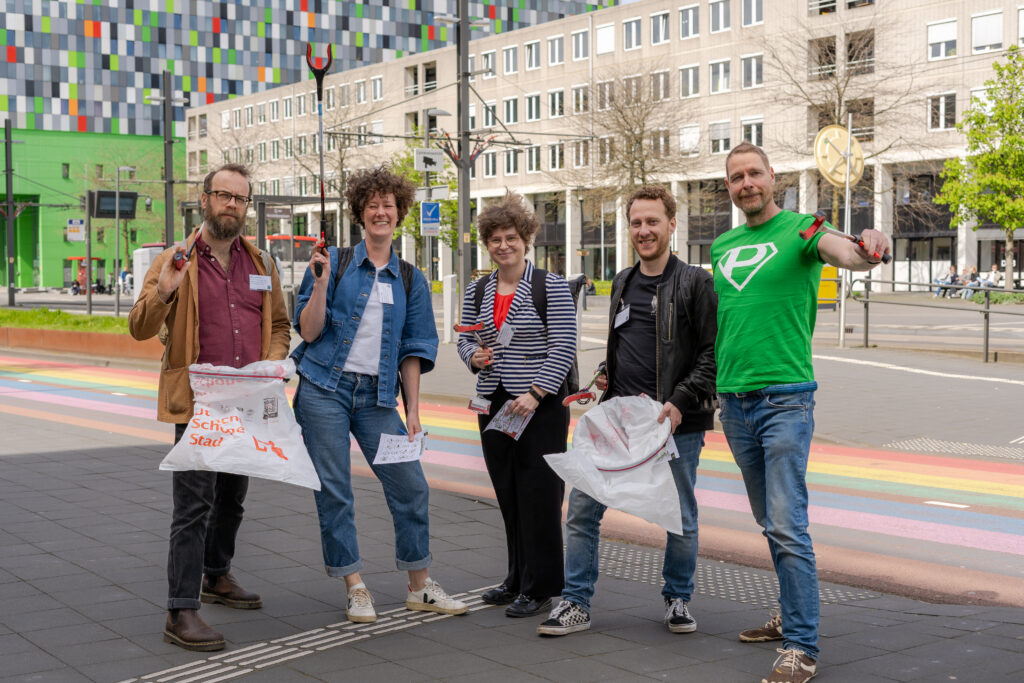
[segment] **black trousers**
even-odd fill
[[[561,595],[564,579],[561,509],[564,496],[564,482],[550,469],[542,455],[565,452],[569,423],[569,409],[562,406],[556,395],[545,396],[518,442],[498,431],[483,431],[490,420],[508,400],[515,398],[500,385],[489,397],[491,401],[490,414],[478,418],[485,462],[502,514],[506,533],[508,560],[508,573],[503,583],[512,591],[539,598]]]
[[[199,609],[202,577],[204,573],[212,577],[227,574],[234,554],[236,537],[244,512],[243,506],[248,486],[248,476],[195,470],[173,472],[172,487],[173,508],[167,569],[168,579],[168,609]],[[179,441],[188,424],[176,424],[175,443]]]

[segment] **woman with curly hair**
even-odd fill
[[[410,440],[423,429],[418,415],[420,375],[433,369],[438,343],[429,286],[423,274],[392,252],[393,232],[406,215],[415,195],[413,184],[383,166],[355,174],[347,183],[346,198],[353,220],[364,229],[364,240],[353,248],[314,251],[297,297],[294,323],[304,342],[293,353],[301,381],[294,400],[295,413],[323,487],[315,496],[321,531],[323,553],[328,576],[345,578],[347,593],[347,619],[356,623],[376,621],[372,597],[359,576],[362,565],[357,543],[350,466],[350,432],[381,484],[394,524],[397,568],[409,571],[408,609],[463,615],[468,605],[450,597],[427,574],[432,559],[429,549],[428,487],[419,461],[373,465],[381,434],[407,434]],[[398,415],[396,398],[401,386],[404,396],[406,423]]]
[[[477,393],[490,401],[488,413],[478,416],[485,463],[493,485],[505,525],[509,569],[501,585],[482,594],[483,602],[507,605],[506,616],[527,617],[548,610],[552,596],[560,594],[563,586],[563,548],[560,516],[565,484],[548,466],[542,455],[565,451],[570,411],[560,403],[566,392],[565,381],[576,352],[576,323],[574,303],[566,279],[533,267],[525,255],[540,224],[519,195],[508,193],[503,200],[487,205],[477,219],[478,234],[497,270],[469,285],[463,301],[462,322],[483,325],[477,336],[463,332],[458,341],[458,352],[471,371],[478,374]],[[490,421],[507,403],[515,415],[533,415],[518,440],[498,430],[485,430]]]

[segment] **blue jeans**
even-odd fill
[[[396,409],[377,406],[377,377],[343,372],[335,391],[328,391],[302,378],[294,402],[296,418],[302,429],[305,443],[323,487],[315,496],[320,525],[323,555],[328,575],[334,577],[347,576],[361,569],[354,515],[354,501],[351,483],[350,458],[350,432],[355,438],[374,473],[380,481],[393,520],[397,568],[404,570],[424,569],[430,565],[428,503],[429,489],[419,461],[376,466],[372,464],[382,434],[405,434],[404,425]]]
[[[815,382],[772,386],[749,392],[720,394],[721,411],[720,417],[728,443],[743,477],[753,515],[765,534],[779,583],[784,647],[797,647],[817,660],[820,600],[814,552],[808,529],[808,496],[805,478],[814,423],[813,414]]]
[[[698,522],[697,507],[694,491],[699,456],[704,444],[704,431],[673,435],[680,457],[671,461],[669,467],[678,491],[684,535],[668,533],[662,573],[665,583],[661,593],[665,599],[681,598],[688,603],[692,595],[698,551]],[[565,570],[565,583],[561,598],[574,602],[588,611],[598,576],[598,545],[601,520],[607,507],[581,491],[573,488],[568,507]]]

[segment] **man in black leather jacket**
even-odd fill
[[[663,186],[645,186],[636,190],[625,205],[632,243],[640,262],[616,275],[612,290],[605,374],[598,381],[598,388],[605,390],[602,400],[617,396],[647,395],[664,404],[658,421],[669,420],[679,457],[668,464],[679,495],[683,535],[668,534],[663,569],[666,626],[672,633],[688,633],[697,629],[687,607],[693,591],[698,547],[697,507],[694,490],[698,462],[706,430],[712,429],[716,390],[716,365],[714,351],[717,328],[717,300],[711,275],[703,269],[683,263],[668,250],[675,226],[676,201]],[[537,630],[542,635],[562,635],[590,628],[590,603],[598,573],[598,547],[600,522],[607,507],[575,488],[571,493],[567,518],[566,577],[561,601]]]

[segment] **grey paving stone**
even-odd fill
[[[595,655],[592,659],[626,671],[642,674],[648,674],[661,671],[680,670],[703,664],[700,660],[687,656],[685,646],[678,648],[663,648],[643,647],[632,644],[627,648],[607,653]]]
[[[429,674],[412,670],[393,662],[385,661],[383,662],[352,668],[347,667],[333,672],[326,672],[320,675],[320,679],[326,683],[350,683],[355,680],[364,683],[414,683],[433,679]]]
[[[0,682],[5,683],[79,683],[83,682],[88,683],[91,679],[83,674],[69,667],[48,670],[47,671],[23,674],[7,677],[0,677]]]
[[[18,652],[10,654],[3,654],[3,670],[6,675],[15,676],[22,676],[28,674],[51,671],[52,670],[66,668],[64,663],[38,648],[33,647],[31,650]]]
[[[564,658],[565,654],[559,646],[540,640],[534,641],[509,642],[499,647],[480,648],[476,650],[476,654],[492,661],[509,666],[521,668],[530,664],[557,661]]]
[[[589,681],[632,681],[645,680],[645,678],[625,671],[596,660],[583,658],[575,658],[558,661],[548,662],[541,664],[532,664],[523,666],[524,670],[546,679],[568,683],[585,683]]]
[[[900,653],[891,653],[882,656],[860,661],[853,668],[865,675],[869,675],[880,680],[908,681],[915,680],[937,680],[948,679],[950,673],[948,663],[940,661],[932,661]]]
[[[487,675],[488,680],[499,681],[502,683],[536,683],[542,681],[550,681],[550,678],[542,678],[526,672],[509,667],[494,665]],[[447,680],[451,683],[478,683],[481,679],[479,674],[475,673],[463,676],[457,676]]]

